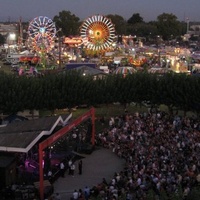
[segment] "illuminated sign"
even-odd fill
[[[78,37],[68,38],[70,37],[65,37],[64,42],[65,44],[74,45],[79,45],[83,43],[83,42],[82,38]]]

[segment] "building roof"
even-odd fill
[[[6,124],[15,122],[20,121],[24,121],[29,119],[25,117],[19,115],[13,114],[14,115],[10,115],[6,117],[2,120],[2,124]]]
[[[86,75],[92,75],[90,76],[101,75],[99,74],[104,75],[108,75],[106,73],[101,70],[91,67],[87,66],[84,65],[84,62],[83,65],[84,66],[77,67],[73,69],[68,69],[71,70],[75,70],[80,71],[80,72],[85,74]]]
[[[7,126],[0,128],[0,134],[3,133],[16,133],[23,132],[42,131],[51,129],[53,123],[54,124],[58,120],[59,116],[54,116],[50,117],[45,117],[37,119],[30,120],[24,121],[18,121],[13,123],[9,123]]]
[[[67,116],[57,116],[45,117],[26,121],[22,121],[11,123],[6,126],[0,128],[0,151],[11,152],[23,152],[27,153],[43,136],[47,136],[52,134],[56,127],[62,125],[62,126],[66,125],[68,120],[70,119],[72,115],[71,114],[66,117]]]

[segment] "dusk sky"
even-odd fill
[[[0,21],[17,21],[21,15],[22,21],[29,21],[38,16],[46,16],[52,19],[56,15],[60,12],[64,10],[69,11],[74,14],[82,20],[86,19],[86,18],[96,14],[103,14],[101,15],[114,14],[121,15],[126,20],[130,18],[134,14],[138,12],[145,22],[156,20],[158,15],[165,13],[171,13],[177,16],[178,20],[183,21],[187,18],[189,18],[189,21],[200,21],[200,0],[0,0]]]

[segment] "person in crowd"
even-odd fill
[[[79,192],[75,189],[73,193],[73,200],[78,200],[79,196]]]
[[[73,176],[74,176],[75,170],[76,167],[74,162],[73,162],[70,168],[71,174]]]
[[[69,168],[68,174],[71,175],[71,168],[72,162],[71,158],[68,162],[68,170]]]
[[[85,186],[84,191],[85,200],[89,200],[90,196],[90,188],[87,186]]]
[[[61,162],[60,165],[60,169],[61,177],[64,177],[65,175],[65,166],[63,162]]]
[[[79,175],[83,174],[82,173],[82,168],[83,164],[82,160],[79,160],[78,165]]]
[[[53,200],[61,200],[61,197],[59,193],[56,193],[54,197],[53,196]]]
[[[81,200],[85,200],[83,191],[81,190],[83,189],[79,189],[78,194],[79,192],[79,196],[78,199]]]
[[[51,181],[52,181],[52,176],[53,174],[51,169],[49,169],[47,176],[48,176],[48,180]]]

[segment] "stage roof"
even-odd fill
[[[46,136],[51,135],[57,126],[65,126],[67,122],[71,117],[73,115],[69,114],[71,115],[63,116],[58,116],[44,117],[42,118],[25,121],[11,123],[3,127],[0,127],[0,151],[11,152],[22,152],[26,153],[44,136]]]

